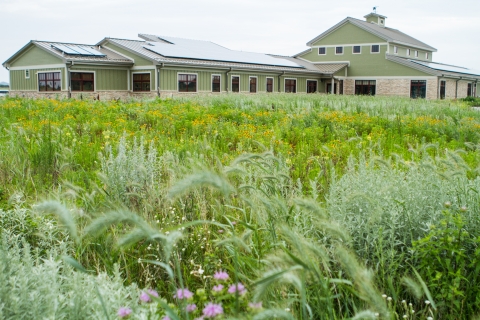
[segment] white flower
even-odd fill
[[[389,301],[392,301],[392,297],[387,297],[388,302]]]
[[[203,270],[201,267],[200,265],[198,272],[201,276],[204,272],[204,268]]]
[[[428,301],[427,299],[425,302],[426,305],[429,305],[430,303],[429,299]]]
[[[386,294],[382,294],[382,298],[386,299],[387,297],[387,295]]]
[[[285,308],[286,313],[287,312],[290,312],[290,308]]]

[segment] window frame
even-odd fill
[[[418,99],[418,98],[422,99],[426,99],[427,93],[427,80],[411,80],[410,89],[410,98],[413,99]],[[417,96],[413,96],[414,91],[413,88],[422,88],[424,83],[424,88],[425,90],[423,91],[424,95],[423,97],[416,95]],[[415,82],[415,86],[414,84]]]
[[[230,82],[231,86],[230,89],[231,87],[231,92],[240,93],[241,91],[241,79],[240,75],[231,75],[231,79]],[[234,91],[233,88],[233,78],[238,78],[238,91]]]
[[[419,56],[418,50],[414,50],[414,57],[416,58],[420,57]]]
[[[274,77],[266,77],[266,81],[265,85],[266,85],[265,89],[267,93],[273,93],[274,91],[275,86],[274,85]],[[272,79],[271,90],[272,91],[268,91],[268,79]]]
[[[429,53],[427,52],[425,52],[425,59],[428,60],[429,60]]]
[[[376,54],[380,53],[381,49],[380,51],[380,45],[376,44],[372,44],[371,46],[371,50],[370,53],[372,54]],[[374,47],[378,47],[378,51],[373,51],[374,49]]]
[[[258,77],[256,76],[249,76],[249,93],[257,93],[258,91]],[[255,79],[255,91],[252,91],[252,79]]]
[[[96,73],[95,71],[83,70],[70,70],[70,84],[71,92],[96,92]],[[93,90],[83,90],[83,82],[87,80],[79,80],[82,81],[82,90],[73,90],[73,84],[72,86],[73,81],[80,81],[78,80],[74,80],[72,76],[73,73],[84,74],[93,74]]]
[[[469,83],[467,83],[467,97],[472,97],[473,91],[473,86],[471,82]]]
[[[284,93],[292,93],[297,93],[297,78],[284,78]],[[288,92],[286,90],[287,86],[286,84],[287,80],[291,80],[295,81],[294,90],[293,92],[292,91],[288,91]],[[290,85],[289,86],[290,88]]]
[[[343,55],[344,53],[344,47],[342,46],[336,46],[335,49],[335,55]],[[339,54],[338,52],[340,48],[341,50],[341,51]]]
[[[327,48],[325,47],[318,47],[318,52],[317,50],[318,55],[326,55],[327,53]],[[320,53],[320,49],[323,49],[324,51],[324,53]]]
[[[398,46],[394,46],[393,50],[394,48],[394,54],[398,54]]]
[[[177,75],[177,92],[182,93],[198,93],[198,74],[196,73],[190,73],[178,72]],[[187,76],[187,80],[183,82],[195,82],[195,91],[188,91],[188,85],[186,85],[187,91],[180,91],[180,81],[179,77],[183,75],[185,75]],[[195,76],[195,81],[191,81],[188,76]]]
[[[411,49],[407,48],[406,51],[406,56],[411,56]]]
[[[439,97],[442,101],[443,100],[446,98],[446,80],[440,80],[440,88]]]
[[[306,79],[306,93],[308,94],[313,93],[317,93],[318,91],[318,80],[314,79]],[[309,82],[315,82],[315,91],[311,92],[309,92]]]
[[[377,80],[364,79],[362,80],[355,80],[354,85],[354,94],[357,95],[361,95],[376,96],[376,82]],[[363,83],[363,82],[367,81],[368,83],[367,84]],[[366,91],[370,91],[368,93],[364,92]],[[364,90],[365,87],[368,90]],[[370,88],[374,88],[371,91]]]
[[[361,54],[362,50],[362,46],[360,45],[355,45],[353,46],[352,47],[352,54]],[[359,52],[355,52],[355,48],[357,47],[359,48]]]
[[[212,74],[211,77],[211,92],[214,93],[220,93],[222,91],[221,88],[222,78],[221,74]],[[214,91],[214,81],[213,83],[214,77],[219,77],[219,83],[218,81],[219,89],[218,91]]]
[[[151,92],[152,87],[151,83],[152,77],[151,72],[132,72],[132,92]],[[138,80],[136,81],[134,80],[134,76],[139,74],[143,75],[148,74],[149,76],[149,81],[148,79],[149,86],[149,90],[143,90],[143,86],[141,84],[142,90],[135,90],[135,86],[134,83],[136,82],[145,83],[148,81],[141,79],[139,82]]]
[[[25,69],[25,79],[30,79],[30,70],[29,69]]]
[[[61,92],[63,87],[62,80],[62,74],[61,70],[50,70],[46,71],[40,71],[36,73],[37,77],[37,90],[39,93],[48,92]],[[60,89],[58,90],[40,90],[40,81],[46,82],[45,83],[45,88],[47,88],[47,82],[50,81],[55,82],[59,82],[60,84]],[[54,73],[59,73],[59,78],[55,79],[54,77],[52,80],[47,80],[45,77],[45,80],[40,80],[40,74],[56,74]],[[53,87],[54,89],[54,85],[53,83]]]

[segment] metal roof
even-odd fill
[[[151,40],[144,44],[143,48],[169,58],[181,58],[201,60],[217,61],[263,65],[278,66],[298,68],[304,68],[296,62],[261,53],[256,53],[232,50],[216,44],[210,41],[194,40],[174,37],[160,36],[154,42],[155,36],[151,35],[141,35]]]
[[[288,61],[292,61],[303,67],[292,67],[277,65],[258,64],[239,62],[234,62],[211,60],[205,60],[185,58],[178,58],[166,57],[145,48],[148,46],[148,42],[153,43],[153,39],[149,41],[134,40],[110,38],[106,38],[100,42],[100,44],[108,42],[123,48],[135,54],[148,59],[158,64],[163,63],[178,65],[187,65],[207,67],[236,68],[241,69],[260,70],[264,70],[276,72],[314,73],[320,75],[320,71],[309,63],[302,60],[284,56],[268,55],[275,59]],[[162,37],[164,38],[168,38],[172,41],[172,37]],[[143,37],[146,35],[140,35]]]
[[[445,64],[433,62],[420,61],[416,60],[409,59],[409,61],[429,67],[429,68],[441,71],[445,71],[449,72],[465,74],[471,75],[480,76],[480,71],[467,68]]]
[[[323,63],[319,64],[315,64],[316,68],[322,72],[323,73],[329,74],[333,74],[344,68],[348,66],[348,63]]]
[[[351,23],[356,26],[377,36],[387,41],[410,46],[429,51],[435,52],[438,50],[433,47],[406,34],[396,29],[389,28],[381,26],[361,20],[349,17],[348,17],[343,20],[318,36],[307,43],[307,46],[312,46],[314,42],[318,41],[337,29],[347,23]]]

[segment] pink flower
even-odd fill
[[[188,304],[186,307],[186,311],[189,312],[194,312],[197,308],[198,307],[194,304]]]
[[[234,294],[235,293],[238,291],[240,295],[244,295],[247,291],[243,284],[241,283],[239,283],[235,285],[231,285],[228,290],[228,293]]]
[[[117,315],[121,318],[127,318],[132,312],[132,310],[130,308],[126,307],[120,307],[117,313]]]
[[[180,299],[189,299],[193,297],[193,293],[189,291],[189,290],[185,288],[186,289],[178,289],[176,295],[175,293],[174,298]]]
[[[169,316],[165,316],[161,319],[164,320],[171,320]]]
[[[157,297],[159,296],[157,292],[155,290],[151,289],[147,289],[146,292],[144,291],[143,290],[140,296],[140,300],[144,302],[150,302],[152,301],[151,296]]]
[[[215,286],[212,288],[213,291],[218,292],[222,290],[223,290],[224,286],[220,284]]]
[[[252,309],[262,309],[262,302],[254,303],[253,304],[252,302],[247,305]]]
[[[221,305],[220,304],[208,303],[203,310],[203,316],[207,318],[212,318],[218,315],[223,314],[223,309]]]
[[[229,279],[229,275],[225,271],[221,270],[216,272],[215,271],[214,278],[214,279],[219,280],[225,280]]]

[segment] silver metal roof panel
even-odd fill
[[[439,63],[431,62],[427,62],[409,59],[409,61],[426,66],[433,69],[441,71],[445,71],[449,72],[460,73],[471,75],[480,76],[480,71],[467,68],[463,67],[456,66]]]

